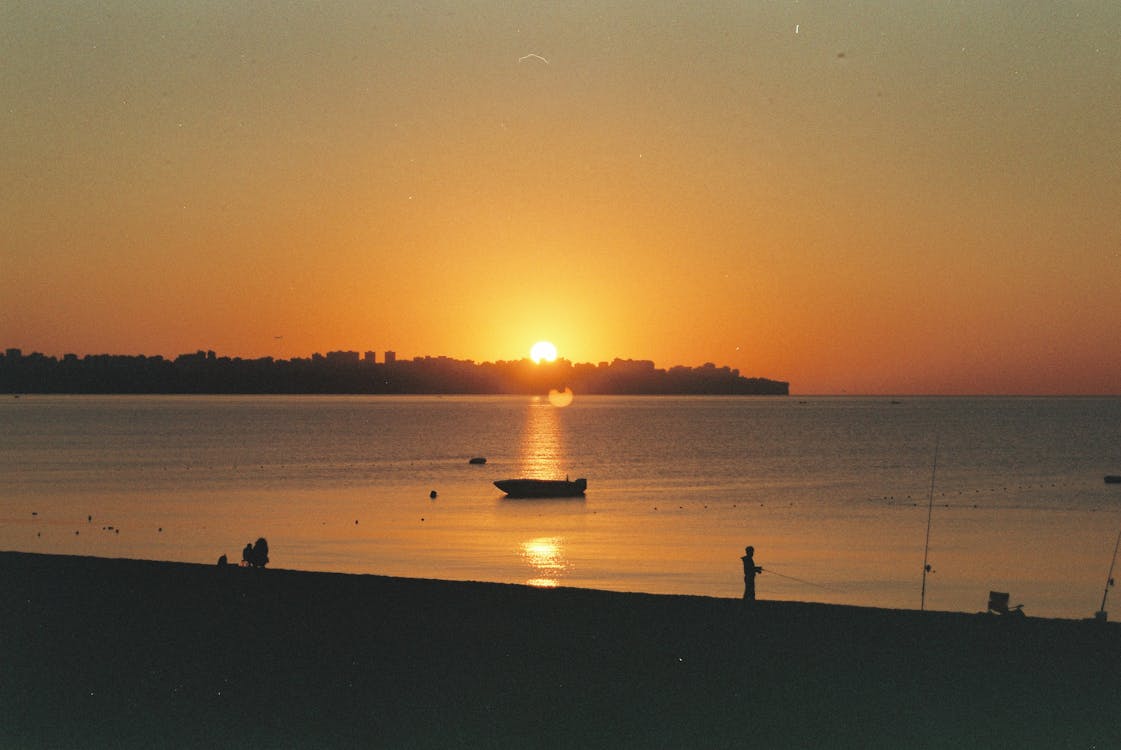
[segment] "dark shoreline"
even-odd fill
[[[250,743],[270,747],[1120,747],[1121,624],[878,609],[764,600],[749,609],[737,600],[425,580],[0,552],[0,747],[212,747]]]

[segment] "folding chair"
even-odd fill
[[[1000,615],[1012,615],[1023,616],[1022,608],[1023,604],[1018,604],[1010,608],[1009,605],[1010,594],[1006,592],[989,591],[988,612]]]

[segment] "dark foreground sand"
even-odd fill
[[[1121,748],[1121,627],[1115,624],[882,610],[784,602],[760,602],[751,610],[735,600],[448,582],[9,553],[0,555],[0,747],[256,747],[900,747]]]

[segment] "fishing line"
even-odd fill
[[[779,573],[769,568],[762,568],[763,572],[769,573],[776,576],[804,584],[824,589],[828,589],[829,587],[822,584],[816,583],[806,580]]]
[[[1106,584],[1104,588],[1101,606],[1098,614],[1103,621],[1106,617],[1105,605],[1109,590],[1114,584],[1113,572],[1117,557],[1119,547],[1121,547],[1121,531],[1119,531],[1107,578]]]
[[[926,530],[926,537],[924,547],[924,553],[920,607],[920,611],[925,610],[925,595],[927,574],[931,568],[928,561],[928,557],[932,515],[935,479],[939,446],[940,442],[940,436],[936,435],[936,441],[933,461],[930,492],[928,503],[928,514]]]

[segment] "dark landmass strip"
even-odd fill
[[[478,363],[444,357],[427,357],[397,361],[390,351],[380,363],[372,353],[338,352],[288,360],[219,357],[212,351],[184,354],[172,360],[159,356],[98,355],[53,357],[37,353],[26,355],[16,348],[0,353],[0,393],[157,394],[545,394],[551,389],[571,388],[578,395],[789,395],[788,382],[741,376],[738,370],[707,363],[699,367],[656,368],[651,361],[617,359],[609,363],[575,364],[565,360],[536,364],[529,360]]]
[[[1121,727],[1115,715],[1121,695],[1121,628],[1118,624],[761,601],[751,608],[736,600],[346,575],[1,552],[0,568],[0,747],[73,747],[412,747],[777,748],[1120,747]]]

